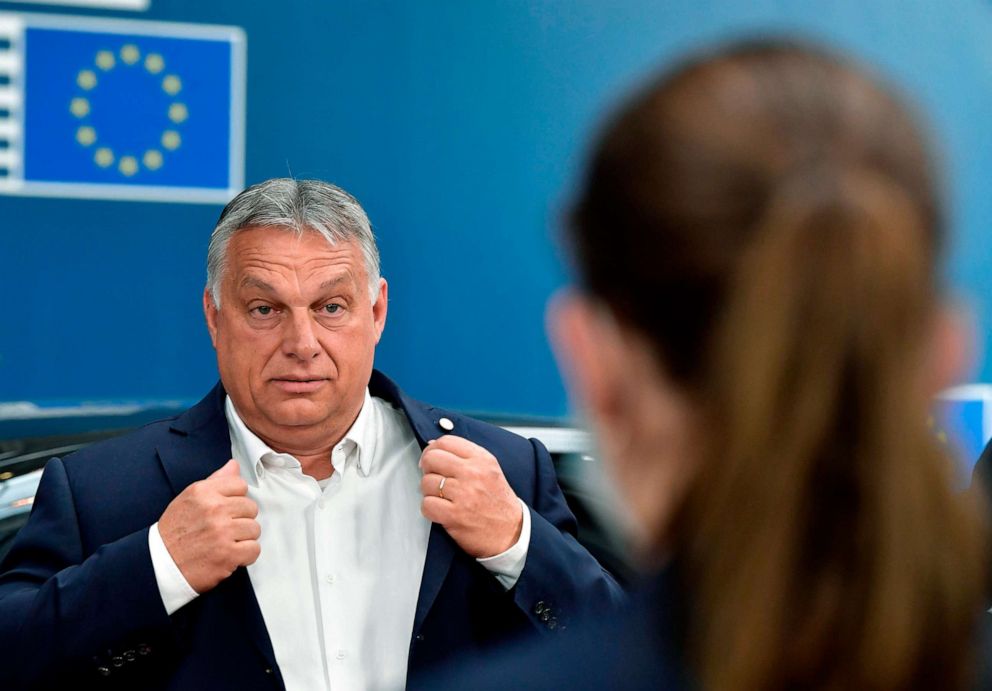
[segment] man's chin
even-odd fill
[[[331,414],[327,407],[308,400],[293,400],[279,405],[267,415],[271,422],[283,427],[309,427],[320,424],[327,420]]]

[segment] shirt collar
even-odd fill
[[[279,465],[298,461],[289,454],[276,452],[257,436],[244,422],[237,411],[230,396],[225,396],[225,413],[228,423],[233,457],[238,461],[242,476],[251,484],[257,487],[259,479],[264,472],[263,462]],[[366,388],[363,404],[358,416],[344,436],[332,449],[331,459],[335,472],[343,473],[349,460],[355,459],[360,476],[368,477],[372,470],[377,441],[378,412],[373,404],[370,393]]]

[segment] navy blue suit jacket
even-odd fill
[[[186,413],[49,462],[43,475],[32,513],[0,569],[0,688],[78,688],[81,683],[104,688],[139,689],[278,689],[284,686],[246,569],[242,569],[169,617],[160,598],[147,545],[148,530],[178,493],[220,467],[232,454],[223,403],[225,392],[220,385]],[[618,603],[623,596],[617,584],[574,539],[575,522],[559,488],[549,454],[540,443],[460,415],[421,404],[405,396],[388,378],[374,371],[370,385],[371,393],[403,409],[421,446],[443,432],[437,424],[442,416],[454,421],[454,432],[488,448],[497,458],[512,489],[531,507],[532,533],[526,565],[515,588],[506,592],[492,575],[460,549],[440,526],[432,525],[409,654],[410,673],[533,630],[555,635],[586,607]]]

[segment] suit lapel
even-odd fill
[[[459,549],[447,532],[439,524],[432,524],[417,605],[413,630],[415,635],[419,631],[443,584],[455,556]],[[428,441],[437,437],[441,432],[438,426],[439,415],[435,409],[405,395],[394,382],[378,371],[373,371],[369,386],[371,395],[378,397],[391,403],[401,409],[406,415],[419,445],[423,449]]]
[[[203,479],[219,468],[231,458],[230,436],[224,406],[226,393],[220,383],[201,401],[175,420],[170,429],[172,433],[169,442],[160,446],[157,450],[163,469],[176,496],[192,483]],[[242,619],[242,629],[253,642],[271,669],[278,670],[271,642],[247,570],[239,567],[225,582],[218,586],[212,599],[222,606],[239,612]],[[231,604],[224,604],[224,600],[229,600]]]
[[[159,446],[157,450],[162,466],[176,496],[192,483],[205,478],[224,464],[231,456],[230,438],[223,406],[226,395],[222,385],[218,384],[206,397],[175,420],[171,426],[169,441]]]

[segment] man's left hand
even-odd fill
[[[421,455],[420,465],[424,473],[420,489],[424,497],[421,511],[428,519],[443,526],[463,551],[476,558],[490,557],[502,553],[514,545],[520,537],[523,519],[521,504],[508,483],[495,457],[486,449],[466,439],[453,435],[446,435],[429,443]]]

